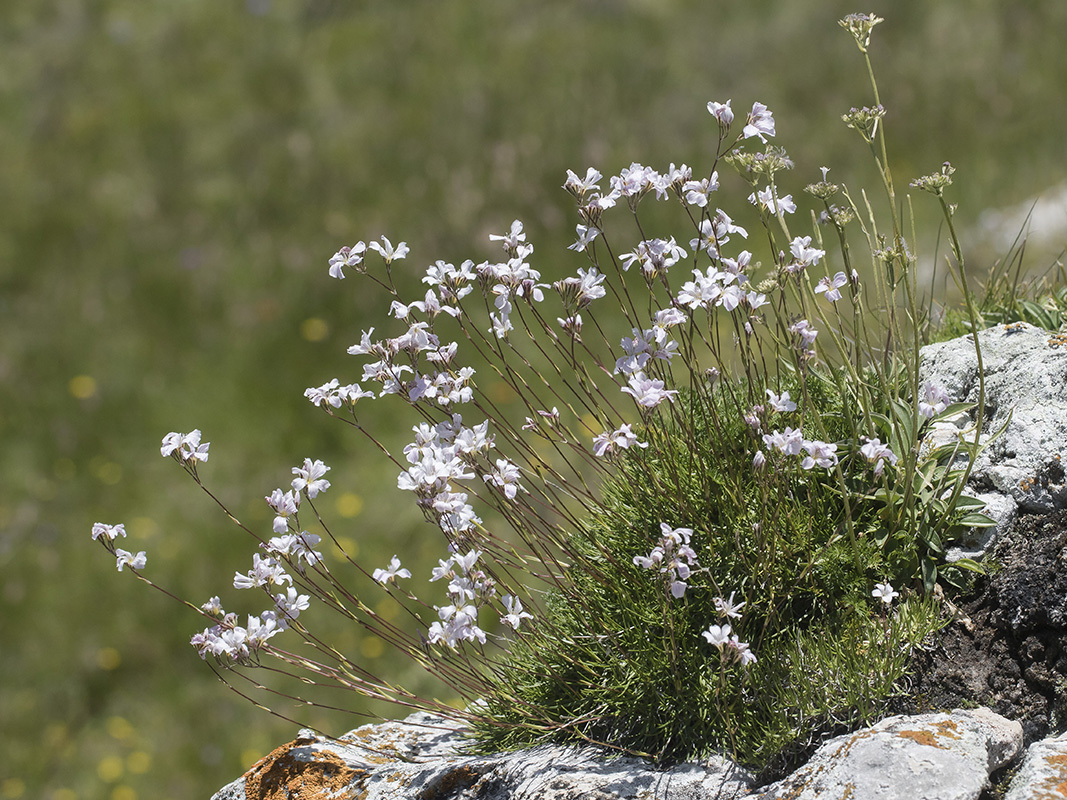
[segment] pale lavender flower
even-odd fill
[[[567,177],[563,188],[568,191],[580,200],[590,191],[599,191],[598,183],[602,178],[601,173],[592,167],[588,167],[586,172],[585,177],[581,178],[571,170],[567,169]]]
[[[805,348],[810,348],[818,335],[818,331],[810,327],[810,325],[807,319],[801,319],[789,326],[788,330],[799,337],[801,345]]]
[[[743,130],[744,138],[758,137],[765,145],[767,136],[775,136],[775,123],[772,114],[763,103],[755,102],[747,118],[747,123]]]
[[[924,384],[922,397],[919,402],[919,412],[927,419],[931,419],[945,410],[948,406],[951,398],[943,387],[927,380]]]
[[[246,574],[236,573],[233,583],[234,588],[241,589],[253,588],[268,585],[280,585],[284,583],[292,584],[292,578],[284,570],[281,564],[272,557],[263,558],[257,553],[253,553],[253,569]]]
[[[732,123],[734,116],[730,106],[732,100],[728,100],[724,103],[720,103],[712,101],[707,104],[707,108],[709,112],[718,122],[721,128],[729,128]]]
[[[666,390],[664,381],[648,378],[643,372],[639,371],[630,376],[628,387],[622,387],[622,392],[629,394],[634,397],[639,406],[646,408],[654,408],[665,399],[673,403],[678,390]]]
[[[523,230],[523,223],[517,219],[512,222],[509,233],[501,235],[491,234],[489,236],[490,241],[498,241],[502,243],[502,247],[507,251],[516,251],[519,247],[526,239],[526,235]]]
[[[275,533],[285,533],[288,529],[288,518],[297,514],[299,507],[301,495],[295,491],[283,492],[280,488],[274,490],[271,495],[264,498],[267,503],[274,511],[276,515],[272,526]]]
[[[839,289],[850,281],[843,271],[838,271],[832,278],[828,276],[821,279],[814,290],[817,293],[826,292],[826,299],[831,302],[835,302],[841,299],[841,294]]]
[[[285,618],[292,620],[297,619],[302,611],[308,610],[310,603],[310,596],[299,594],[295,587],[289,586],[285,595],[279,594],[274,595],[275,602],[277,611]]]
[[[506,497],[510,500],[514,500],[521,486],[518,481],[521,476],[520,470],[517,466],[506,459],[497,459],[495,463],[495,469],[482,477],[485,482],[501,487]]]
[[[767,447],[776,449],[785,455],[790,456],[799,455],[803,446],[803,439],[801,430],[788,427],[782,433],[776,430],[769,434],[764,434],[762,438]]]
[[[795,261],[785,267],[786,271],[792,273],[799,272],[806,268],[817,264],[825,255],[825,251],[811,246],[812,236],[795,237],[790,244],[790,249]]]
[[[806,470],[816,466],[829,469],[838,464],[838,458],[836,454],[837,444],[815,441],[804,441],[802,446],[808,455],[801,461],[801,467]]]
[[[220,598],[218,596],[214,596],[200,606],[201,610],[210,615],[220,617],[224,615],[224,611],[222,607]]]
[[[751,651],[749,643],[740,641],[738,635],[731,635],[728,645],[733,649],[735,656],[743,667],[747,667],[756,662],[757,658]]]
[[[201,443],[201,431],[197,429],[187,434],[172,432],[162,439],[161,455],[165,457],[172,456],[184,462],[207,461],[209,457],[208,451],[210,443]]]
[[[795,213],[797,207],[793,201],[791,195],[786,195],[775,199],[774,192],[771,186],[768,186],[756,193],[750,194],[748,201],[754,205],[758,205],[776,215],[780,212],[790,214]]]
[[[711,194],[719,189],[718,175],[717,170],[711,174],[710,178],[705,178],[698,181],[688,181],[683,185],[682,190],[684,193],[686,203],[702,208],[708,207],[709,199]]]
[[[576,227],[577,239],[574,243],[568,246],[568,249],[578,252],[584,252],[589,245],[596,239],[600,232],[599,229],[593,226],[589,226],[578,224]]]
[[[865,444],[860,448],[860,452],[867,461],[874,464],[874,476],[880,476],[884,470],[884,462],[888,461],[891,466],[895,466],[897,462],[898,458],[891,450],[887,444],[880,443],[880,439],[876,438],[867,440]]]

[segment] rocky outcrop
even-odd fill
[[[753,776],[728,760],[719,758],[700,763],[689,763],[665,770],[652,770],[647,762],[631,757],[612,757],[595,748],[546,745],[516,752],[477,757],[463,754],[465,740],[452,722],[419,713],[401,721],[361,727],[334,741],[304,731],[299,739],[270,753],[245,775],[216,794],[214,800],[393,800],[408,798],[423,800],[473,799],[490,800],[598,798],[677,798],[681,800],[730,799],[748,796]]]
[[[541,746],[522,751],[486,756],[465,755],[463,735],[448,721],[421,713],[402,721],[364,726],[334,741],[303,730],[297,740],[274,751],[250,769],[248,773],[216,794],[213,800],[528,800],[629,800],[811,800],[979,800],[990,785],[990,776],[1016,759],[1023,745],[1020,725],[982,708],[945,713],[891,717],[871,727],[826,742],[808,763],[782,781],[760,788],[754,787],[752,775],[721,757],[660,770],[637,758],[615,755],[590,747]],[[1012,800],[1040,800],[1062,796],[1067,779],[1067,736],[1032,745],[1006,796]]]
[[[992,434],[1004,428],[977,459],[969,479],[971,493],[987,502],[987,513],[999,521],[996,530],[980,529],[956,554],[979,558],[999,532],[1004,531],[1018,513],[1044,513],[1067,507],[1067,484],[1063,459],[1067,457],[1067,336],[1020,322],[988,328],[978,333],[985,379],[986,404],[980,442],[989,442]],[[952,402],[977,403],[979,388],[977,361],[972,337],[968,336],[927,346],[921,350],[920,382],[929,381],[945,389]],[[930,439],[939,444],[956,440],[974,428],[976,407],[956,420],[936,423]]]

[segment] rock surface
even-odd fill
[[[272,752],[241,778],[218,792],[213,800],[367,800],[411,798],[422,800],[521,800],[528,798],[606,800],[610,798],[701,800],[802,800],[806,798],[869,798],[873,800],[977,800],[989,783],[989,775],[1016,757],[1022,745],[1022,727],[985,709],[887,719],[875,726],[826,742],[807,765],[781,782],[758,790],[751,775],[728,760],[716,759],[658,770],[638,758],[612,756],[594,748],[546,745],[519,752],[477,757],[462,754],[463,739],[446,720],[416,713],[404,721],[364,726],[335,741],[304,732],[299,739]]]
[[[1022,747],[1022,727],[984,708],[972,711],[958,710],[949,713],[891,717],[870,728],[831,740],[822,746],[808,763],[790,776],[753,796],[753,800],[845,800],[850,797],[870,800],[977,800],[988,786],[990,774],[1014,759]]]
[[[1061,800],[1067,796],[1067,735],[1036,743],[1027,750],[1022,766],[1012,780],[1003,800]]]
[[[980,441],[985,442],[1007,422],[1004,432],[979,456],[969,482],[974,494],[987,501],[987,512],[999,521],[997,532],[1002,532],[1018,512],[1046,512],[1067,507],[1067,483],[1062,459],[1067,457],[1067,336],[1020,322],[989,328],[978,333],[985,375],[986,405]],[[920,382],[930,381],[944,388],[953,402],[977,403],[979,388],[977,361],[971,336],[922,347],[920,355]],[[981,532],[960,555],[979,556],[990,542]],[[952,423],[941,423],[934,435],[940,437],[964,435],[962,430],[951,431]],[[962,426],[973,428],[975,408]]]

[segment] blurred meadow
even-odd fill
[[[1038,273],[1053,263],[1065,244],[1064,159],[1067,5],[1057,0],[871,0],[867,3],[676,0],[408,0],[5,0],[0,28],[0,470],[0,799],[205,798],[297,731],[226,689],[187,643],[203,620],[123,574],[88,536],[93,522],[126,523],[129,549],[148,551],[147,576],[185,599],[228,598],[234,572],[246,570],[254,545],[157,449],[164,433],[201,428],[213,449],[199,474],[249,526],[269,532],[271,514],[262,497],[291,480],[290,468],[311,456],[333,466],[322,509],[369,570],[398,553],[419,578],[442,553],[442,541],[395,488],[395,471],[374,449],[305,401],[305,387],[360,378],[345,348],[386,314],[382,296],[327,276],[327,259],[341,246],[383,235],[410,243],[413,253],[393,270],[414,294],[427,263],[496,257],[487,239],[520,217],[537,249],[532,260],[550,282],[586,263],[565,248],[574,238],[575,214],[561,186],[567,168],[614,173],[634,160],[664,169],[670,161],[705,168],[717,135],[705,103],[730,99],[740,118],[756,99],[774,111],[780,143],[796,162],[794,196],[827,165],[832,181],[875,187],[864,143],[839,120],[850,107],[872,104],[862,61],[836,19],[856,10],[885,16],[872,42],[898,187],[952,160],[961,229],[970,230],[969,262],[978,280],[1007,246],[998,232],[1042,195],[1061,198],[1026,261]],[[377,642],[335,625],[332,642],[386,676],[416,682],[409,665],[393,663]],[[284,713],[336,735],[367,721],[350,713],[278,705]],[[409,424],[387,405],[367,409],[367,425],[401,442]],[[750,190],[723,168],[723,205],[732,214]],[[919,238],[936,243],[937,229],[925,227],[917,197]],[[355,697],[327,697],[353,711],[369,710]],[[478,388],[494,393],[489,373]]]

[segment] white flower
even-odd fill
[[[124,524],[110,525],[102,523],[94,523],[92,530],[92,539],[96,540],[101,536],[105,536],[107,539],[112,541],[119,536],[126,537],[127,535]]]
[[[292,473],[297,476],[291,483],[294,492],[306,492],[309,498],[314,499],[319,493],[328,489],[331,484],[323,476],[331,469],[320,460],[313,460],[305,458],[303,468],[297,467],[292,469]]]
[[[745,602],[735,603],[734,600],[735,593],[732,591],[728,600],[720,597],[714,598],[714,604],[717,612],[723,617],[739,619],[741,616],[741,610],[746,604]]]
[[[831,278],[828,276],[821,279],[815,288],[815,293],[826,292],[826,299],[831,302],[835,302],[841,298],[840,288],[848,283],[848,278],[844,272],[839,271]]]
[[[623,424],[616,431],[602,433],[593,438],[594,456],[601,457],[611,454],[615,448],[627,449],[631,446],[636,446],[643,449],[649,446],[647,442],[640,442],[632,430],[632,424]]]
[[[779,197],[776,202],[772,186],[768,186],[756,193],[750,194],[748,201],[754,205],[759,205],[773,214],[784,213],[794,214],[797,208],[790,195]]]
[[[523,619],[533,619],[534,616],[524,611],[523,606],[519,598],[508,595],[504,595],[502,601],[508,614],[500,617],[501,622],[507,624],[514,630],[518,630]]]
[[[145,551],[140,551],[136,555],[120,548],[115,550],[117,571],[122,572],[125,565],[129,565],[132,569],[137,570],[144,569],[146,562],[146,555]]]
[[[888,605],[892,603],[895,598],[899,596],[899,593],[895,591],[889,582],[876,584],[875,589],[870,593],[873,597],[881,599],[884,604]]]
[[[221,601],[218,596],[214,596],[200,606],[201,610],[210,615],[218,617],[223,616],[224,611],[221,605]]]
[[[493,484],[502,488],[505,495],[509,500],[514,500],[520,488],[519,479],[521,474],[518,467],[505,459],[496,459],[495,468],[492,472],[483,476],[484,481]]]
[[[730,640],[731,627],[728,623],[721,626],[713,624],[709,626],[708,630],[702,633],[703,637],[713,646],[721,650]]]
[[[795,261],[784,269],[790,272],[798,272],[810,266],[816,265],[825,255],[825,251],[811,246],[812,236],[803,237],[795,237],[790,244],[790,249]]]
[[[409,247],[405,242],[401,242],[394,248],[391,242],[384,235],[380,237],[382,244],[375,242],[369,243],[368,247],[376,251],[380,254],[387,264],[391,264],[395,260],[405,258],[409,251]]]
[[[774,393],[771,389],[767,389],[768,403],[773,410],[780,412],[791,412],[797,409],[796,403],[792,401],[788,391],[782,393],[780,396]]]
[[[375,569],[372,575],[374,580],[384,585],[388,583],[393,582],[398,578],[410,578],[411,574],[409,570],[401,566],[400,559],[394,554],[391,560],[389,567],[385,569]]]
[[[162,439],[161,455],[165,457],[173,456],[185,462],[207,461],[209,457],[208,451],[210,443],[201,443],[201,430],[194,430],[187,434],[172,432]]]
[[[344,246],[329,259],[329,272],[330,276],[338,279],[344,279],[343,267],[358,267],[362,262],[367,248],[365,243],[361,241],[352,247]]]
[[[277,611],[283,615],[286,619],[294,619],[298,618],[300,613],[308,609],[310,604],[310,596],[298,594],[296,587],[289,586],[287,590],[286,595],[278,594],[274,596]]]
[[[508,251],[512,251],[517,250],[521,243],[525,241],[526,235],[523,231],[523,223],[517,219],[512,222],[509,234],[499,235],[491,234],[489,237],[490,241],[501,241],[504,249]]]

